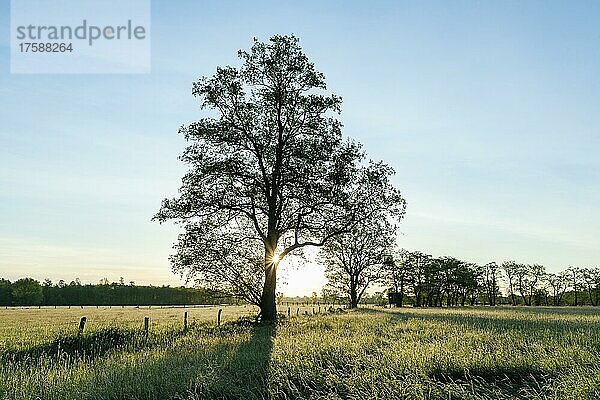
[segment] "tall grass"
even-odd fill
[[[55,335],[44,333],[42,340],[32,336],[30,342],[14,342],[5,336],[0,371],[0,389],[5,399],[202,399],[212,398],[267,399],[276,398],[337,399],[600,399],[600,314],[593,309],[583,309],[465,308],[461,309],[404,309],[398,310],[366,309],[352,312],[294,317],[282,320],[275,326],[255,326],[244,319],[236,322],[232,319],[217,328],[211,318],[197,318],[186,333],[178,324],[154,321],[147,337],[136,324],[117,327],[107,323],[80,336],[57,330]],[[138,320],[137,310],[129,310]]]

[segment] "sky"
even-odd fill
[[[217,66],[238,65],[237,50],[250,48],[253,36],[265,41],[273,34],[296,34],[308,56],[326,77],[328,91],[343,96],[343,133],[361,142],[371,158],[384,160],[397,170],[393,180],[407,200],[407,214],[400,227],[399,246],[440,256],[447,255],[478,263],[509,260],[544,264],[550,272],[571,266],[600,266],[600,63],[600,2],[514,1],[415,2],[393,1],[211,1],[153,1],[151,12],[151,72],[147,74],[11,74],[9,44],[10,9],[8,0],[0,0],[0,276],[13,280],[24,276],[92,282],[123,279],[141,284],[181,284],[180,278],[171,272],[168,259],[178,228],[150,221],[163,198],[176,195],[185,167],[176,159],[186,145],[177,128],[202,116],[198,102],[191,94],[191,84],[200,77],[213,74]],[[284,294],[303,295],[319,290],[325,282],[322,267],[311,263],[302,267],[284,267]]]

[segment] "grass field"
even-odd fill
[[[365,309],[357,311],[293,317],[281,321],[275,326],[254,326],[248,322],[235,322],[239,317],[253,314],[255,310],[249,307],[223,307],[224,326],[215,327],[216,308],[174,309],[95,308],[0,310],[0,391],[5,399],[195,399],[220,398],[261,399],[265,398],[348,399],[595,399],[600,397],[600,312],[590,308],[568,309],[537,308],[389,309]],[[85,333],[77,338],[77,322],[82,314],[89,318]],[[191,326],[187,332],[182,331],[183,311],[189,311]],[[150,334],[142,333],[143,316],[151,317]]]

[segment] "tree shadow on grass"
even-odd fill
[[[198,386],[195,394],[201,399],[208,398],[231,399],[266,399],[271,397],[269,390],[269,369],[272,349],[276,333],[276,326],[272,324],[258,325],[251,328],[250,339],[237,346],[225,359],[214,379],[207,387]]]
[[[474,364],[464,368],[454,365],[438,366],[428,371],[427,375],[430,380],[445,386],[453,387],[457,385],[470,388],[469,392],[475,394],[481,398],[500,398],[515,399],[528,398],[532,392],[543,393],[543,388],[557,378],[557,372],[552,372],[535,365],[515,365],[499,363],[493,366],[487,366]],[[574,327],[583,327],[570,321],[548,321],[525,318],[498,318],[467,314],[444,313],[444,309],[427,309],[427,313],[419,313],[404,311],[397,309],[393,311],[370,309],[361,309],[360,313],[371,314],[377,314],[386,317],[386,322],[394,324],[406,322],[410,320],[436,321],[447,324],[464,326],[474,330],[496,332],[517,331],[529,338],[536,331],[543,336],[548,329],[571,331]],[[587,323],[582,329],[589,328]]]
[[[179,400],[220,399],[266,399],[274,397],[269,393],[269,367],[276,330],[275,325],[256,325],[244,322],[224,324],[220,327],[203,327],[192,329],[186,334],[162,347],[132,348],[122,351],[112,352],[105,357],[96,360],[77,374],[59,372],[55,380],[44,380],[43,386],[37,387],[35,391],[51,395],[46,397],[65,399],[175,399]],[[57,378],[66,375],[67,379]]]
[[[193,335],[182,344],[160,357],[148,361],[136,371],[135,376],[144,380],[144,388],[127,385],[130,392],[125,394],[124,398],[151,399],[265,399],[273,398],[269,391],[269,367],[276,330],[276,325],[264,324],[256,325],[242,321],[242,323],[232,323],[219,327],[199,332],[202,343],[202,336],[209,341],[203,349],[186,347],[198,345]],[[130,370],[125,369],[117,373],[117,379],[132,379]],[[141,395],[148,386],[156,389],[146,395]],[[109,396],[104,398],[121,398],[114,396]]]
[[[428,372],[429,378],[436,382],[444,384],[465,384],[471,387],[474,393],[483,394],[491,392],[511,398],[518,399],[524,392],[529,392],[532,390],[541,391],[544,386],[557,377],[533,366],[495,366],[493,367],[471,366],[467,369],[457,368],[453,366],[449,366],[445,368],[438,367]]]
[[[49,342],[39,344],[28,348],[13,350],[8,350],[1,354],[0,358],[3,362],[22,363],[37,363],[40,359],[65,360],[72,362],[83,360],[90,361],[103,356],[111,350],[126,350],[146,348],[158,345],[153,339],[153,335],[149,336],[135,331],[112,328],[108,328],[81,335],[60,336]],[[161,336],[161,343],[166,339],[175,340],[182,332],[173,331],[168,333],[168,338]]]
[[[437,321],[469,326],[476,328],[501,332],[512,331],[516,330],[519,331],[542,332],[545,330],[549,330],[555,333],[570,332],[574,330],[593,331],[600,328],[600,323],[592,321],[582,321],[561,319],[552,321],[533,317],[534,312],[530,309],[523,313],[521,318],[517,317],[500,316],[488,316],[482,315],[451,313],[445,312],[446,308],[423,308],[427,313],[419,313],[414,311],[419,309],[413,309],[409,312],[399,308],[390,310],[364,309],[359,309],[360,313],[377,314],[384,314],[389,316],[391,322],[402,322],[411,319],[416,319]],[[474,309],[464,308],[465,311],[480,310],[475,308]],[[489,310],[494,311],[498,309],[490,308]],[[522,312],[521,308],[517,311]]]

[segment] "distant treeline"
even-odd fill
[[[479,304],[496,305],[503,304],[533,306],[559,306],[600,305],[600,268],[583,268],[571,267],[558,273],[548,273],[542,264],[525,264],[509,261],[498,264],[494,262],[482,265],[467,262],[451,257],[435,257],[419,252],[402,251],[386,258],[381,273],[381,282],[389,285],[390,300],[400,306],[407,303],[417,307],[461,306]]]
[[[101,305],[179,305],[233,303],[235,300],[219,292],[201,288],[160,286],[136,286],[133,281],[126,285],[123,281],[110,283],[104,278],[100,284],[81,284],[78,278],[68,284],[61,280],[56,285],[47,279],[42,283],[31,278],[23,278],[14,282],[4,279],[0,279],[0,306],[61,306],[74,305],[78,306]]]

